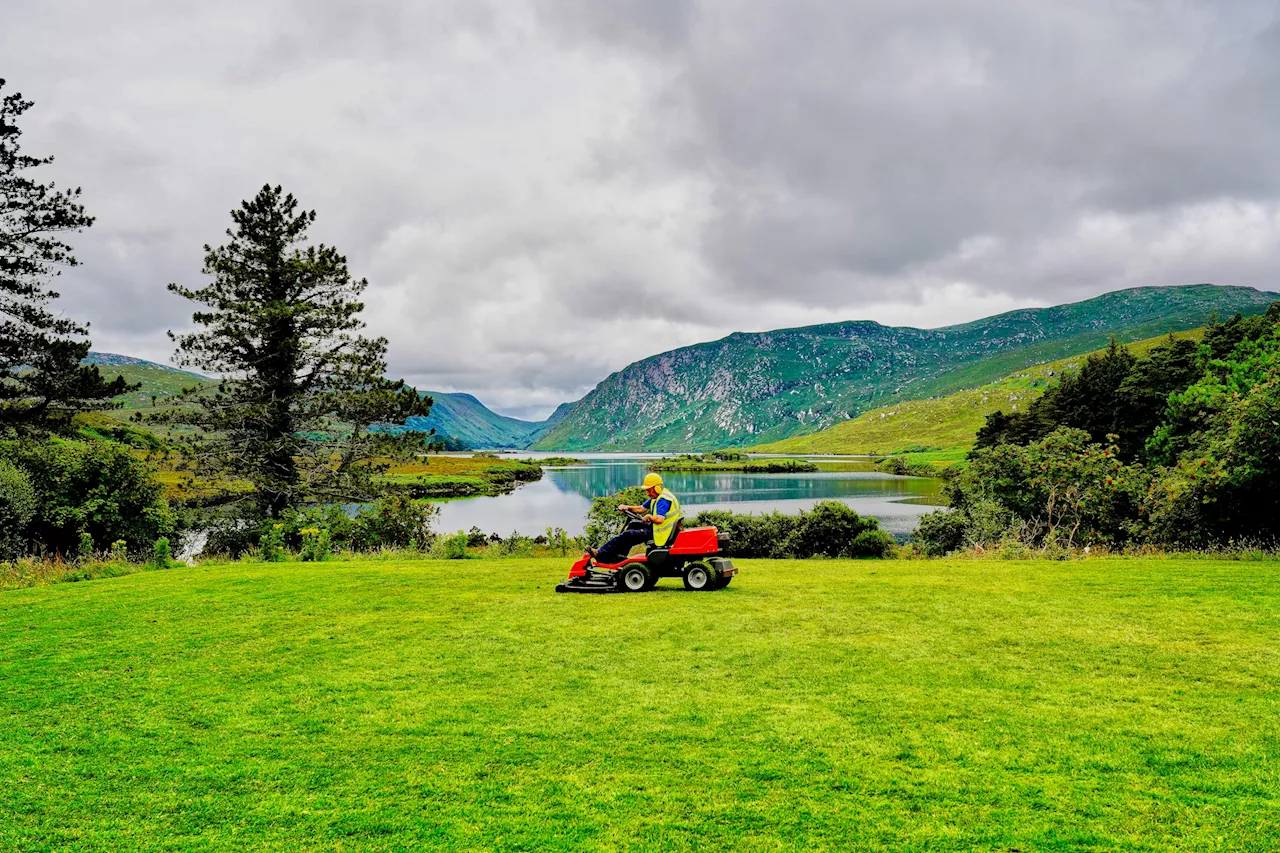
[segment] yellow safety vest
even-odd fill
[[[651,500],[649,510],[654,515],[658,501],[665,499],[670,502],[670,507],[664,518],[663,522],[654,525],[654,543],[656,547],[663,547],[668,544],[677,522],[684,516],[676,496],[664,487],[657,497]]]

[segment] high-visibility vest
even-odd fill
[[[653,535],[655,547],[663,547],[668,544],[677,523],[683,516],[678,499],[667,489],[663,488],[657,497],[650,501],[650,514],[655,514],[658,501],[665,499],[670,502],[670,507],[664,517],[663,522],[654,525]]]

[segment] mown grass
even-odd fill
[[[982,427],[988,414],[1000,410],[1007,412],[1023,411],[1065,371],[1077,370],[1088,354],[1050,362],[1021,370],[995,382],[937,398],[912,400],[871,410],[822,431],[752,448],[752,452],[785,453],[893,454],[912,446],[934,447],[947,455],[913,459],[944,464],[961,459],[974,444],[978,429]],[[1127,345],[1132,353],[1141,354],[1168,340],[1168,334]],[[1174,338],[1200,339],[1203,335],[1203,328],[1173,334]]]
[[[377,562],[219,565],[0,593],[0,850],[529,850],[1272,851],[1280,829],[1280,564],[1168,559],[1110,559],[1067,563],[990,561],[742,562],[742,575],[722,593],[690,594],[667,586],[652,594],[596,597],[553,594],[566,560],[514,560],[501,563]]]

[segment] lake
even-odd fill
[[[871,463],[863,458],[807,456],[824,470],[802,474],[747,474],[732,472],[662,473],[667,486],[678,496],[688,516],[707,509],[757,513],[775,511],[793,514],[824,499],[845,502],[859,513],[876,517],[885,529],[901,538],[912,532],[920,516],[944,504],[940,494],[941,480],[895,476],[875,472]],[[611,494],[622,488],[640,484],[647,470],[646,461],[664,454],[574,454],[586,464],[562,468],[546,468],[543,479],[520,487],[508,495],[451,500],[438,503],[442,513],[434,528],[447,532],[477,527],[487,533],[539,535],[549,527],[561,527],[572,535],[581,534],[592,498]],[[540,454],[519,454],[522,458],[538,458]]]

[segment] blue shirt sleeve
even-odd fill
[[[656,507],[651,514],[665,517],[671,508],[671,501],[664,498],[662,498],[657,501]]]

